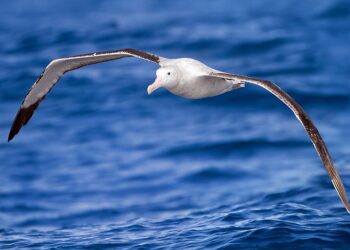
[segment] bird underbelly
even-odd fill
[[[210,97],[222,94],[229,91],[242,87],[242,86],[238,84],[234,84],[231,82],[224,81],[222,82],[218,81],[218,82],[207,81],[203,80],[204,81],[195,82],[184,84],[180,84],[175,88],[168,90],[172,93],[179,96],[191,99],[198,99],[203,98]]]

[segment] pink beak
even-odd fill
[[[161,83],[159,79],[157,78],[155,81],[155,82],[148,86],[147,91],[149,95],[151,94],[157,89],[161,87]]]

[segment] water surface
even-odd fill
[[[76,54],[132,47],[169,57],[193,57],[221,70],[269,79],[277,83],[300,102],[314,120],[327,144],[346,186],[350,189],[350,108],[350,67],[348,62],[350,57],[350,3],[346,1],[267,1],[244,1],[234,4],[230,1],[94,1],[35,1],[13,0],[0,3],[0,171],[0,248],[39,249],[156,249],[319,248],[346,248],[350,243],[350,218],[343,207],[307,135],[292,113],[270,94],[254,85],[218,97],[200,100],[186,100],[161,90],[148,97],[146,88],[154,79],[157,66],[135,59],[127,59],[92,66],[67,74],[35,113],[34,118],[9,145],[6,141],[11,122],[24,95],[43,69],[52,59]]]

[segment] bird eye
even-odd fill
[[[167,75],[170,75],[170,72],[168,72]]]

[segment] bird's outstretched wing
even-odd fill
[[[136,57],[159,64],[163,58],[155,55],[134,49],[129,48],[115,51],[91,53],[92,54],[85,54],[53,60],[48,65],[33,85],[24,99],[14,120],[8,137],[8,141],[12,140],[14,136],[18,133],[23,126],[26,125],[41,102],[55,85],[64,73],[89,65],[129,57]]]
[[[257,85],[265,89],[274,95],[286,105],[291,109],[297,118],[302,124],[307,132],[315,148],[325,167],[328,174],[337,192],[347,211],[350,213],[350,206],[347,197],[346,192],[341,179],[334,165],[330,155],[326,146],[318,130],[310,118],[300,105],[290,96],[275,84],[272,81],[262,80],[250,77],[225,73],[218,73],[214,72],[209,74],[212,76],[225,79],[240,81]]]

